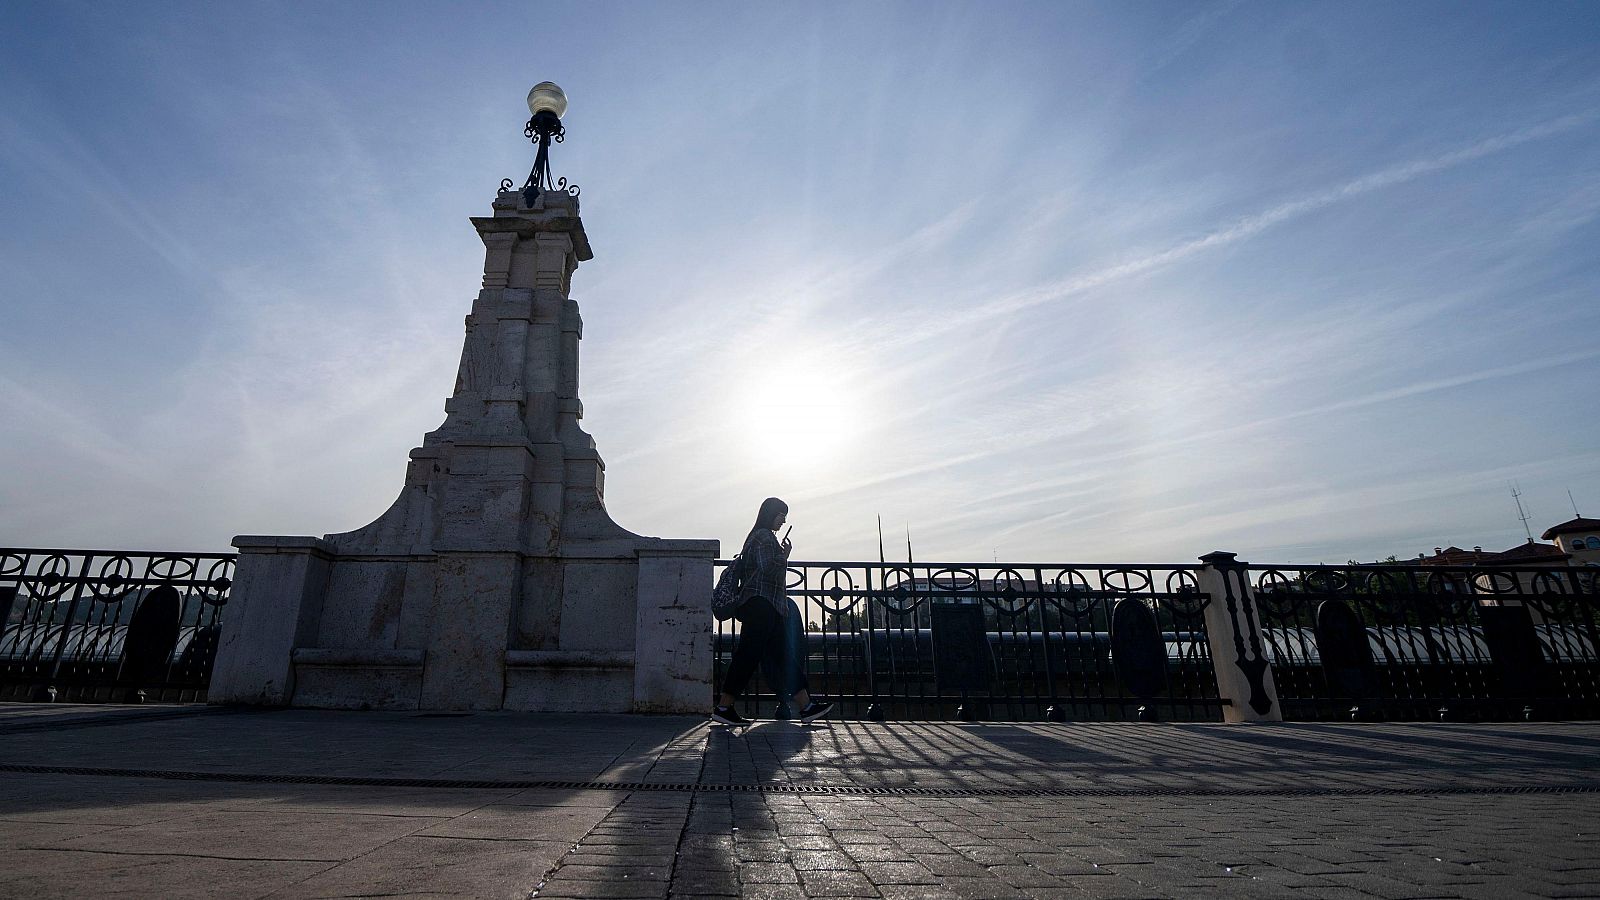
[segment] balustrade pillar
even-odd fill
[[[1206,565],[1197,573],[1198,587],[1211,598],[1205,610],[1206,629],[1220,697],[1225,701],[1223,708],[1225,722],[1232,723],[1284,720],[1261,627],[1259,613],[1245,563],[1238,561],[1233,553],[1217,551],[1199,558]]]

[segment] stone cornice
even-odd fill
[[[593,258],[592,250],[583,227],[581,218],[575,215],[554,215],[540,218],[513,216],[472,217],[469,219],[482,237],[492,234],[514,234],[523,239],[531,239],[541,233],[568,233],[572,238],[574,254],[579,262],[587,261]]]

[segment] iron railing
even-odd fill
[[[1222,716],[1204,618],[1210,598],[1199,590],[1198,565],[1147,565],[795,562],[788,567],[795,655],[804,658],[813,692],[839,702],[844,717],[908,719],[1107,720],[1142,718],[1214,721]],[[1247,567],[1279,700],[1288,719],[1572,718],[1600,716],[1600,571],[1588,567],[1502,568],[1379,565]],[[204,700],[224,606],[228,601],[236,555],[0,548],[0,699]],[[783,674],[768,669],[743,705],[746,715],[770,714],[778,702],[770,683]],[[715,674],[719,685],[735,646],[739,624],[730,620],[715,627]],[[1112,621],[1134,622],[1119,612],[1149,610],[1144,644],[1117,637]]]
[[[800,613],[790,637],[805,659],[812,692],[838,702],[842,717],[882,719],[1116,720],[1139,719],[1216,720],[1222,716],[1203,618],[1209,598],[1197,590],[1196,566],[1037,564],[790,562],[788,592]],[[1150,638],[1157,671],[1142,678],[1147,694],[1140,697],[1115,658],[1110,625],[1119,601],[1142,604],[1155,615]],[[770,684],[778,674],[768,669],[742,704],[746,716],[786,714]],[[738,621],[718,622],[715,638],[715,676],[719,686],[737,641]],[[1123,668],[1134,658],[1126,652]]]
[[[1523,568],[1445,567],[1374,564],[1338,566],[1249,566],[1277,691],[1287,717],[1301,719],[1464,719],[1585,718],[1600,715],[1600,570],[1582,567]]]
[[[229,598],[235,554],[181,554],[86,550],[0,549],[0,699],[107,701],[140,700],[203,701],[215,655],[222,608]]]

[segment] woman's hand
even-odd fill
[[[789,538],[786,537],[782,539],[780,546],[785,557],[786,558],[790,556],[792,549],[792,544]]]

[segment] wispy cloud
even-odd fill
[[[877,341],[916,343],[934,340],[954,331],[974,328],[991,320],[1006,318],[1034,307],[1055,303],[1119,282],[1141,276],[1254,237],[1270,229],[1346,201],[1518,147],[1592,124],[1598,114],[1584,112],[1569,114],[1487,138],[1440,154],[1391,166],[1307,194],[1238,219],[1195,238],[1184,240],[1164,249],[987,300],[984,304],[938,317],[906,316],[882,328]]]
[[[330,36],[369,25],[343,6],[287,19],[232,5],[196,17],[156,8],[108,21],[28,7],[28,28],[4,28],[22,7],[0,7],[0,165],[13,177],[0,218],[1,392],[14,435],[0,442],[0,470],[30,472],[49,487],[8,483],[0,528],[13,541],[105,542],[157,533],[216,548],[241,530],[335,531],[361,524],[395,496],[408,448],[440,421],[482,252],[466,223],[500,175],[527,164],[515,77],[458,63],[479,57],[485,29],[560,29],[571,53],[547,60],[575,100],[559,166],[585,184],[586,223],[603,255],[574,278],[586,319],[582,395],[608,471],[608,506],[626,527],[677,537],[742,531],[761,496],[791,498],[804,555],[858,556],[870,546],[874,513],[913,524],[921,556],[1166,556],[1200,542],[1359,555],[1416,539],[1432,521],[1494,534],[1499,514],[1469,503],[1474,478],[1515,470],[1532,493],[1595,477],[1590,460],[1566,450],[1600,443],[1600,427],[1567,409],[1600,372],[1583,336],[1600,326],[1591,253],[1600,201],[1592,99],[1600,70],[1559,14],[1532,7],[1466,19],[1448,36],[1405,10],[1301,10],[1227,1],[1198,7],[1018,7],[982,14],[897,6],[839,7],[824,27],[786,10],[726,15],[639,7],[617,14],[511,8],[406,16],[384,24],[384,40],[335,46]],[[115,109],[150,128],[106,144],[68,118],[83,108]],[[254,33],[216,59],[151,49]],[[36,224],[89,222],[78,246],[47,247]],[[1311,31],[1316,45],[1363,47],[1362,58],[1289,59]],[[102,46],[90,60],[39,48]]]

